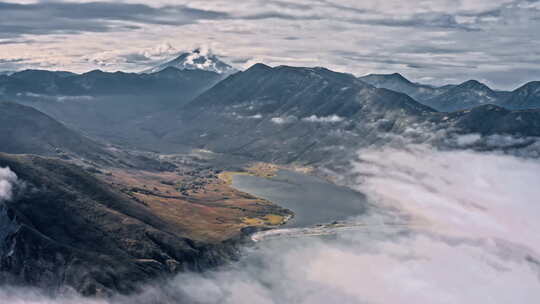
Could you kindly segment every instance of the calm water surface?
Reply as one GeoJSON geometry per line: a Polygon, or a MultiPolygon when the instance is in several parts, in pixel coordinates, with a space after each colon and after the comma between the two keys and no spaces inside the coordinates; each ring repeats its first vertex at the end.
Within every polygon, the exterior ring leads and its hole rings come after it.
{"type": "Polygon", "coordinates": [[[233,186],[237,189],[268,200],[283,207],[290,209],[295,213],[295,217],[284,226],[288,227],[306,227],[318,224],[323,224],[330,223],[337,220],[342,220],[365,213],[366,207],[366,199],[363,195],[348,188],[335,185],[319,178],[290,171],[284,170],[280,170],[275,177],[269,179],[254,176],[244,175],[235,175],[233,178],[233,186]]]}

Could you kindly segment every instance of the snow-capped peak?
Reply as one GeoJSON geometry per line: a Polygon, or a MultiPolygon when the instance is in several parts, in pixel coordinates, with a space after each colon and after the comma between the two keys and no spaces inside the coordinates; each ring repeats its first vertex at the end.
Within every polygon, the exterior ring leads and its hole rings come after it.
{"type": "Polygon", "coordinates": [[[202,50],[198,48],[190,52],[181,53],[179,56],[172,60],[159,65],[153,68],[143,71],[143,73],[153,73],[161,71],[168,67],[173,67],[182,70],[201,70],[214,72],[220,74],[231,74],[237,71],[236,69],[220,60],[217,56],[206,50],[202,50]]]}

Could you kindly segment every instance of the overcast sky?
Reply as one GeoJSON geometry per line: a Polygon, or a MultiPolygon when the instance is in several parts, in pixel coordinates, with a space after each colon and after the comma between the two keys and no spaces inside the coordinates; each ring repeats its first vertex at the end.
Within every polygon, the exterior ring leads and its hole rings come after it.
{"type": "Polygon", "coordinates": [[[411,80],[434,84],[455,83],[474,78],[500,89],[512,89],[530,80],[540,80],[540,0],[422,0],[414,1],[392,0],[249,0],[240,1],[220,0],[135,0],[91,2],[83,0],[69,1],[0,0],[0,70],[16,70],[24,68],[39,68],[82,72],[98,68],[109,71],[140,71],[179,52],[200,46],[208,48],[236,67],[241,69],[259,61],[271,65],[324,66],[334,70],[356,74],[400,72],[411,80]]]}

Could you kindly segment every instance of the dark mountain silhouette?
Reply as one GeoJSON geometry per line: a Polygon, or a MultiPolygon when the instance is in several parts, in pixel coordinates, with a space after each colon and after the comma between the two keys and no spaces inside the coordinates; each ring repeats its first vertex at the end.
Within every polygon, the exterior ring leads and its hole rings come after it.
{"type": "Polygon", "coordinates": [[[47,114],[74,129],[81,130],[91,135],[113,142],[124,143],[138,140],[138,135],[134,134],[132,127],[135,122],[155,113],[176,108],[186,103],[221,80],[223,76],[213,72],[198,70],[181,70],[171,67],[152,74],[143,74],[116,72],[110,73],[97,70],[82,74],[74,74],[63,72],[54,72],[35,70],[28,70],[9,76],[0,76],[0,99],[12,101],[31,106],[47,114]]]}
{"type": "Polygon", "coordinates": [[[72,154],[91,159],[106,159],[108,154],[103,148],[103,146],[90,139],[85,137],[70,129],[46,115],[30,107],[8,102],[0,102],[0,131],[0,152],[19,154],[35,154],[49,156],[57,156],[61,155],[72,154]]]}
{"type": "Polygon", "coordinates": [[[359,79],[378,88],[384,88],[407,94],[414,99],[421,102],[439,95],[445,92],[447,88],[439,88],[412,82],[410,81],[400,74],[396,73],[392,74],[372,74],[361,77],[359,79]]]}
{"type": "Polygon", "coordinates": [[[416,100],[439,111],[448,112],[463,110],[483,105],[492,104],[504,107],[510,110],[516,110],[535,109],[540,108],[540,87],[539,82],[531,82],[511,92],[507,91],[497,91],[493,90],[484,84],[475,80],[470,80],[458,85],[448,85],[440,87],[435,87],[411,82],[399,74],[373,74],[358,78],[365,82],[380,88],[385,88],[404,93],[412,97],[416,100]]]}
{"type": "Polygon", "coordinates": [[[0,284],[39,286],[53,294],[70,287],[86,296],[106,296],[116,292],[133,294],[140,285],[151,279],[164,278],[180,271],[198,271],[216,266],[235,254],[234,244],[196,241],[186,237],[187,232],[164,215],[83,170],[78,166],[56,159],[27,155],[17,156],[0,153],[0,167],[9,167],[23,184],[14,186],[16,194],[12,201],[0,201],[0,228],[4,238],[0,244],[0,284]]]}
{"type": "Polygon", "coordinates": [[[303,68],[283,66],[272,68],[262,64],[256,64],[247,70],[231,76],[189,103],[185,108],[156,117],[145,122],[144,128],[154,130],[164,141],[174,143],[182,142],[198,147],[203,147],[216,151],[245,155],[273,161],[290,162],[301,159],[306,161],[316,161],[325,159],[331,151],[331,146],[354,145],[371,142],[376,139],[378,133],[384,131],[402,132],[412,122],[434,111],[415,101],[407,95],[384,89],[378,89],[359,80],[352,75],[334,72],[323,68],[303,68]]]}
{"type": "Polygon", "coordinates": [[[501,103],[502,106],[511,109],[521,109],[540,108],[540,81],[534,81],[530,82],[515,90],[501,103]]]}

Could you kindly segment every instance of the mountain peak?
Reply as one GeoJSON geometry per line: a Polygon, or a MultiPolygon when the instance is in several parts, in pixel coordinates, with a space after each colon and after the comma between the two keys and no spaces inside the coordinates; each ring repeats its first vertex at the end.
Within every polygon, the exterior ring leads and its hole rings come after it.
{"type": "Polygon", "coordinates": [[[247,70],[269,70],[273,68],[269,66],[262,63],[257,63],[253,65],[247,70]]]}
{"type": "Polygon", "coordinates": [[[486,85],[476,80],[469,80],[457,86],[459,88],[474,89],[478,89],[487,90],[491,91],[491,89],[486,85]]]}
{"type": "Polygon", "coordinates": [[[371,74],[361,77],[358,78],[370,84],[377,86],[377,84],[386,83],[390,82],[393,83],[398,83],[411,84],[413,83],[399,73],[394,73],[390,74],[371,74]]]}
{"type": "Polygon", "coordinates": [[[533,91],[535,93],[540,93],[540,81],[532,81],[527,83],[515,90],[515,91],[520,92],[529,92],[533,91]]]}
{"type": "Polygon", "coordinates": [[[390,74],[389,77],[393,79],[403,81],[409,83],[410,83],[410,81],[402,75],[399,73],[392,73],[394,74],[390,74]]]}
{"type": "Polygon", "coordinates": [[[225,74],[225,75],[234,73],[238,71],[228,64],[222,61],[215,55],[210,52],[203,52],[203,49],[198,48],[190,52],[185,52],[180,54],[175,58],[148,70],[143,71],[143,73],[154,73],[159,72],[169,67],[173,67],[182,70],[201,70],[214,72],[220,74],[225,74]]]}

